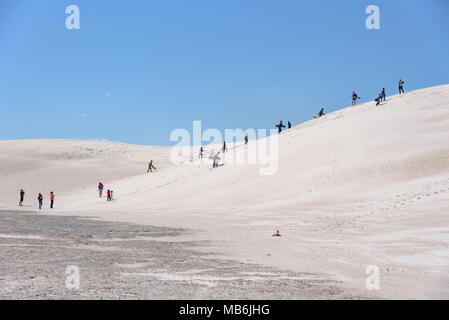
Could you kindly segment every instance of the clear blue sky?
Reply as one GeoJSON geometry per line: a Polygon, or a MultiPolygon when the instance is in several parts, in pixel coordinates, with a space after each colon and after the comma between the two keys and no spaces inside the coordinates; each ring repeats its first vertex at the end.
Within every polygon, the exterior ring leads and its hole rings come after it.
{"type": "Polygon", "coordinates": [[[105,139],[137,144],[168,145],[170,133],[175,128],[191,129],[193,120],[201,120],[204,128],[272,128],[281,119],[297,124],[310,119],[323,106],[327,112],[349,106],[352,91],[356,90],[364,101],[372,100],[384,86],[389,94],[396,94],[399,77],[405,80],[405,89],[409,90],[449,83],[449,0],[338,0],[301,1],[297,0],[193,0],[189,1],[157,0],[106,1],[102,0],[0,0],[0,139],[60,138],[65,139],[105,139]],[[81,12],[81,30],[68,31],[65,27],[65,8],[72,4],[78,5],[81,12]],[[381,30],[365,29],[365,8],[371,4],[379,5],[381,15],[381,30]]]}

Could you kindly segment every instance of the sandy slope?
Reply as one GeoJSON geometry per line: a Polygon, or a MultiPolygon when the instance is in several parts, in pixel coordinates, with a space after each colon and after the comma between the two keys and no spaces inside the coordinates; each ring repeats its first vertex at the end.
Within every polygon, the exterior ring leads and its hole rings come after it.
{"type": "MultiPolygon", "coordinates": [[[[43,192],[46,198],[52,189],[57,195],[57,207],[53,213],[73,214],[99,217],[110,220],[198,230],[183,237],[187,240],[212,240],[214,245],[206,250],[215,250],[218,256],[304,272],[323,272],[344,282],[347,286],[365,290],[366,265],[377,265],[380,269],[381,288],[375,295],[390,298],[449,298],[449,85],[414,91],[400,97],[390,97],[378,108],[373,102],[335,112],[293,128],[280,136],[279,171],[273,176],[261,176],[256,165],[231,165],[224,160],[225,166],[212,170],[210,161],[187,160],[181,164],[170,163],[170,148],[136,146],[105,142],[75,141],[0,141],[0,209],[16,208],[19,188],[27,191],[27,209],[35,209],[37,192],[43,192]],[[100,180],[115,191],[117,201],[109,203],[97,197],[96,186],[100,180]],[[154,159],[158,173],[145,175],[148,159],[154,159]],[[284,236],[275,240],[270,235],[278,228],[284,236]]],[[[245,147],[238,144],[236,153],[246,153],[245,147]]]]}

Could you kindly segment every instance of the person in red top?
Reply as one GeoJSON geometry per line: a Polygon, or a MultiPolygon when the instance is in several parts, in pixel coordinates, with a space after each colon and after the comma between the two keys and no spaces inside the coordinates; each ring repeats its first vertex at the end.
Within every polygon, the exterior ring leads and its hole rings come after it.
{"type": "Polygon", "coordinates": [[[51,192],[50,195],[51,205],[50,203],[50,208],[53,209],[54,201],[55,197],[53,192],[51,192]]]}
{"type": "Polygon", "coordinates": [[[107,193],[107,201],[111,201],[111,192],[108,188],[107,193]]]}

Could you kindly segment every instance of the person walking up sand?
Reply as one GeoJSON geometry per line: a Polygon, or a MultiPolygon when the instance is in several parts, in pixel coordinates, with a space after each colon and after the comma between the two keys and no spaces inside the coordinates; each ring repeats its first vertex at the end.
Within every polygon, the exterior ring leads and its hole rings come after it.
{"type": "Polygon", "coordinates": [[[102,194],[104,186],[101,182],[99,182],[98,189],[99,193],[99,197],[102,198],[102,194]]]}
{"type": "Polygon", "coordinates": [[[43,197],[41,193],[39,193],[38,198],[39,206],[39,210],[43,209],[42,208],[43,202],[43,197]]]}
{"type": "Polygon", "coordinates": [[[380,92],[375,100],[377,102],[376,105],[376,106],[380,105],[380,104],[382,100],[382,95],[380,92]]]}
{"type": "Polygon", "coordinates": [[[224,140],[222,150],[223,153],[227,152],[226,140],[225,142],[224,140]]]}
{"type": "Polygon", "coordinates": [[[353,90],[352,99],[352,106],[356,106],[357,102],[357,99],[361,99],[360,98],[353,90]]]}
{"type": "Polygon", "coordinates": [[[322,108],[318,113],[316,116],[314,116],[315,119],[323,116],[324,114],[324,108],[322,108]]]}
{"type": "Polygon", "coordinates": [[[51,200],[50,208],[53,209],[54,204],[55,196],[53,192],[51,192],[50,195],[50,202],[51,200]]]}
{"type": "Polygon", "coordinates": [[[220,156],[220,152],[219,152],[214,156],[213,157],[213,168],[214,168],[218,167],[218,163],[220,159],[219,154],[220,156]]]}
{"type": "Polygon", "coordinates": [[[19,206],[23,207],[21,206],[23,206],[24,197],[25,193],[23,189],[20,190],[20,195],[19,206]]]}
{"type": "Polygon", "coordinates": [[[382,95],[381,99],[382,98],[381,100],[385,102],[386,100],[386,92],[384,87],[381,94],[382,95]]]}
{"type": "Polygon", "coordinates": [[[283,125],[283,121],[281,119],[280,122],[278,125],[275,126],[278,128],[278,134],[280,134],[282,132],[282,128],[285,128],[285,125],[283,125]]]}
{"type": "Polygon", "coordinates": [[[248,133],[246,133],[245,138],[245,145],[248,144],[248,133]]]}
{"type": "Polygon", "coordinates": [[[148,164],[148,168],[147,173],[149,172],[153,172],[153,168],[155,171],[156,169],[153,164],[153,160],[150,160],[148,164]]]}
{"type": "Polygon", "coordinates": [[[400,92],[405,93],[403,87],[403,86],[405,82],[401,79],[399,81],[399,94],[400,94],[402,93],[400,92]]]}

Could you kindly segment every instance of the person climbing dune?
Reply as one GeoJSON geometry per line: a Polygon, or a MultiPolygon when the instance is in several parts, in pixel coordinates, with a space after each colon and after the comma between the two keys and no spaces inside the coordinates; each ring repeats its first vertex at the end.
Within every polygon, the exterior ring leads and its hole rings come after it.
{"type": "Polygon", "coordinates": [[[222,151],[223,153],[227,152],[227,148],[226,141],[224,141],[223,144],[222,151]]]}
{"type": "Polygon", "coordinates": [[[314,116],[315,119],[323,116],[324,114],[324,108],[322,108],[318,113],[316,116],[314,116]]]}
{"type": "Polygon", "coordinates": [[[153,168],[155,171],[156,169],[153,164],[153,160],[150,160],[148,164],[148,168],[147,173],[149,172],[153,172],[153,168]]]}
{"type": "Polygon", "coordinates": [[[220,159],[219,154],[220,156],[220,152],[217,153],[217,154],[212,157],[213,161],[213,168],[217,168],[218,167],[218,163],[220,159]]]}
{"type": "Polygon", "coordinates": [[[376,106],[380,105],[380,104],[382,100],[382,95],[380,92],[375,100],[376,102],[376,106]]]}

